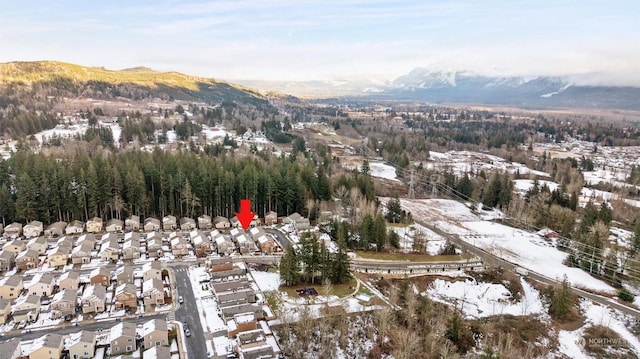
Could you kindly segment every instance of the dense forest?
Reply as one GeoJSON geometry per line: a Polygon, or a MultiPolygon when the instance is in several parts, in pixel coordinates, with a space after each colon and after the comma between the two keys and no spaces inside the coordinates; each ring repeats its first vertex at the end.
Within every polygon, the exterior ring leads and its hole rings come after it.
{"type": "MultiPolygon", "coordinates": [[[[23,151],[16,152],[9,160],[0,161],[0,215],[5,223],[16,220],[23,222],[36,219],[49,223],[59,220],[86,219],[96,216],[104,218],[123,218],[132,213],[144,217],[171,214],[178,216],[196,216],[202,213],[213,215],[233,216],[241,199],[252,199],[255,211],[260,215],[273,209],[280,215],[287,215],[297,211],[309,215],[308,202],[328,200],[332,195],[332,184],[323,166],[314,166],[312,161],[291,156],[286,158],[236,158],[232,155],[184,152],[172,154],[157,150],[152,153],[137,151],[122,152],[103,157],[80,152],[70,157],[57,157],[23,151]]],[[[356,175],[353,179],[339,175],[341,188],[357,188],[359,192],[372,196],[373,186],[370,176],[356,175]]]]}

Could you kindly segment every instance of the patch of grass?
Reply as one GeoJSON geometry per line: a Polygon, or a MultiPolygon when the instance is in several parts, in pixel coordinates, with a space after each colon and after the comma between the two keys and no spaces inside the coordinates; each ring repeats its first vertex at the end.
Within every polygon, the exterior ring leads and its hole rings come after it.
{"type": "Polygon", "coordinates": [[[267,271],[267,272],[272,273],[279,273],[279,269],[276,267],[269,267],[267,271]]]}
{"type": "MultiPolygon", "coordinates": [[[[481,332],[486,344],[497,347],[502,355],[508,355],[513,352],[520,353],[529,352],[534,357],[539,357],[544,356],[548,348],[544,345],[537,345],[533,343],[540,343],[542,338],[549,338],[549,329],[537,316],[519,316],[505,315],[482,319],[474,323],[479,328],[481,332]]],[[[553,348],[553,345],[548,346],[553,348]]]]}
{"type": "MultiPolygon", "coordinates": [[[[345,297],[353,293],[357,284],[356,278],[351,278],[347,283],[339,284],[331,284],[329,291],[329,295],[334,295],[340,297],[340,298],[345,297]]],[[[324,296],[325,294],[325,286],[321,284],[302,283],[295,286],[280,286],[279,290],[286,293],[291,297],[295,298],[299,297],[296,290],[304,288],[311,287],[315,288],[319,295],[324,296]]]]}
{"type": "Polygon", "coordinates": [[[374,292],[373,294],[366,286],[362,285],[361,285],[358,291],[358,294],[364,294],[372,296],[374,296],[374,292]]]}
{"type": "Polygon", "coordinates": [[[598,325],[587,328],[584,332],[583,336],[585,349],[588,353],[593,354],[597,357],[602,357],[619,359],[636,358],[635,354],[630,349],[627,341],[622,338],[614,331],[606,327],[599,325],[598,325]]]}
{"type": "Polygon", "coordinates": [[[475,256],[469,254],[459,255],[434,255],[415,253],[402,253],[380,252],[373,252],[357,251],[356,253],[358,257],[366,259],[397,261],[418,262],[442,262],[461,261],[471,259],[475,256]]]}

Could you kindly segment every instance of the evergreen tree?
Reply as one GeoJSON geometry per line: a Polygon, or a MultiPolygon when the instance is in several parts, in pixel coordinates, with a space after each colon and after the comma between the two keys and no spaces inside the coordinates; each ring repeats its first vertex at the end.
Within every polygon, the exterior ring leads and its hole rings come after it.
{"type": "Polygon", "coordinates": [[[290,244],[285,253],[281,259],[279,267],[281,281],[287,286],[293,286],[298,284],[300,279],[300,268],[298,259],[294,248],[290,244]]]}
{"type": "Polygon", "coordinates": [[[375,240],[377,251],[381,251],[385,249],[386,244],[387,240],[387,235],[386,224],[384,219],[381,215],[377,215],[375,220],[373,224],[373,235],[375,240]]]}
{"type": "Polygon", "coordinates": [[[304,275],[307,282],[315,283],[316,272],[321,268],[320,244],[314,234],[307,232],[303,234],[300,242],[301,246],[298,256],[303,268],[304,275]]]}
{"type": "Polygon", "coordinates": [[[567,318],[573,305],[573,297],[569,283],[567,277],[565,276],[561,284],[555,287],[551,287],[549,294],[551,301],[549,308],[549,312],[554,318],[563,319],[567,318]]]}

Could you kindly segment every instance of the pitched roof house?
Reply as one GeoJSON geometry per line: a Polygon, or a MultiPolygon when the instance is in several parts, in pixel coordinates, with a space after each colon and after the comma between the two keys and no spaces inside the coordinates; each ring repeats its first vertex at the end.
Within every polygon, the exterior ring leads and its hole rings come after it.
{"type": "Polygon", "coordinates": [[[55,280],[54,276],[50,273],[45,273],[43,274],[36,274],[28,285],[27,288],[30,294],[34,294],[42,296],[47,297],[51,296],[55,285],[55,280]]]}
{"type": "Polygon", "coordinates": [[[137,289],[135,285],[131,283],[125,283],[116,287],[114,300],[114,304],[116,309],[137,308],[137,289]]]}
{"type": "Polygon", "coordinates": [[[61,358],[64,347],[64,336],[59,334],[53,333],[49,333],[41,337],[36,338],[33,342],[29,347],[31,352],[27,353],[23,353],[30,359],[38,359],[61,358]]]}
{"type": "Polygon", "coordinates": [[[34,237],[36,238],[31,238],[27,243],[27,248],[35,251],[39,254],[43,254],[47,251],[48,243],[48,242],[45,237],[34,237]]]}
{"type": "Polygon", "coordinates": [[[265,225],[270,225],[277,224],[278,222],[278,217],[277,212],[274,211],[270,211],[265,214],[264,221],[265,225]]]}
{"type": "Polygon", "coordinates": [[[117,236],[112,233],[107,234],[103,235],[101,244],[99,252],[100,259],[103,261],[117,261],[119,257],[120,246],[117,240],[117,236]]]}
{"type": "Polygon", "coordinates": [[[21,270],[32,269],[38,267],[39,261],[39,253],[33,250],[28,249],[16,255],[16,267],[21,270]]]}
{"type": "Polygon", "coordinates": [[[148,321],[143,324],[142,335],[145,348],[150,348],[153,346],[169,346],[168,335],[168,330],[167,321],[160,319],[153,319],[148,321]]]}
{"type": "Polygon", "coordinates": [[[184,238],[180,236],[175,236],[171,241],[171,250],[173,255],[176,256],[181,256],[188,255],[189,253],[189,246],[187,242],[184,238]]]}
{"type": "Polygon", "coordinates": [[[108,220],[105,226],[105,231],[110,233],[117,232],[121,232],[123,229],[123,222],[120,220],[115,218],[111,218],[113,219],[108,220]]]}
{"type": "MultiPolygon", "coordinates": [[[[11,301],[7,299],[0,298],[0,325],[5,324],[11,312],[11,301]]],[[[1,350],[0,352],[0,356],[2,354],[1,350]]]]}
{"type": "Polygon", "coordinates": [[[167,231],[169,230],[173,230],[177,229],[177,221],[176,217],[171,215],[168,215],[162,218],[162,226],[163,230],[167,231]]]}
{"type": "Polygon", "coordinates": [[[183,231],[190,231],[196,228],[196,223],[194,219],[192,218],[186,217],[182,217],[180,220],[180,229],[183,231]]]}
{"type": "Polygon", "coordinates": [[[114,275],[117,285],[120,285],[125,283],[129,283],[133,284],[135,281],[133,267],[129,265],[125,265],[117,268],[116,269],[114,275]]]}
{"type": "Polygon", "coordinates": [[[91,285],[92,284],[100,284],[105,287],[109,287],[111,280],[111,274],[109,269],[105,267],[98,267],[91,271],[91,272],[89,276],[91,285]]]}
{"type": "Polygon", "coordinates": [[[129,353],[137,350],[136,341],[136,324],[131,322],[121,322],[111,328],[109,337],[110,341],[111,354],[114,355],[129,353]]]}
{"type": "Polygon", "coordinates": [[[227,229],[231,227],[230,221],[226,218],[221,216],[218,216],[213,219],[213,222],[216,229],[227,229]]]}
{"type": "Polygon", "coordinates": [[[136,215],[130,215],[125,221],[125,230],[128,231],[138,231],[140,228],[140,217],[136,215]]]}
{"type": "Polygon", "coordinates": [[[22,224],[17,222],[13,222],[5,227],[3,236],[6,238],[16,238],[22,235],[22,232],[23,228],[22,224]]]}
{"type": "Polygon", "coordinates": [[[79,236],[77,239],[76,245],[79,246],[86,245],[90,246],[91,250],[97,249],[96,248],[96,239],[95,234],[91,233],[87,233],[79,236]]]}
{"type": "Polygon", "coordinates": [[[2,247],[4,251],[8,251],[13,252],[16,256],[20,253],[27,249],[26,246],[27,242],[22,240],[16,239],[9,241],[2,247]]]}
{"type": "Polygon", "coordinates": [[[86,223],[86,231],[89,233],[98,233],[102,232],[103,228],[103,219],[99,217],[94,217],[86,223]]]}
{"type": "Polygon", "coordinates": [[[207,215],[208,214],[203,214],[197,218],[197,222],[198,228],[202,230],[206,229],[210,229],[212,226],[212,221],[211,216],[207,215]]]}
{"type": "Polygon", "coordinates": [[[95,358],[96,340],[96,333],[92,331],[84,330],[79,332],[70,334],[65,342],[65,348],[69,353],[69,358],[74,359],[95,358]]]}
{"type": "Polygon", "coordinates": [[[73,264],[86,264],[91,262],[91,258],[94,247],[89,243],[84,242],[80,245],[74,247],[71,253],[71,260],[73,264]]]}
{"type": "Polygon", "coordinates": [[[23,284],[22,275],[13,275],[11,276],[6,276],[0,279],[0,298],[8,299],[12,300],[18,298],[24,288],[23,284]]]}
{"type": "Polygon", "coordinates": [[[79,286],[79,272],[75,269],[62,273],[58,279],[58,286],[60,290],[68,289],[69,290],[77,291],[79,286]]]}
{"type": "Polygon", "coordinates": [[[163,265],[159,262],[155,261],[145,262],[142,268],[142,275],[144,281],[155,278],[156,279],[162,280],[162,275],[163,265]]]}
{"type": "Polygon", "coordinates": [[[0,251],[0,272],[5,272],[11,270],[15,265],[15,258],[16,254],[10,251],[5,250],[1,250],[3,251],[0,251]]]}
{"type": "Polygon", "coordinates": [[[123,259],[130,260],[139,259],[141,255],[140,242],[136,235],[136,237],[132,237],[127,240],[123,243],[122,251],[123,259]]]}
{"type": "Polygon", "coordinates": [[[37,237],[41,235],[43,231],[43,223],[40,221],[35,220],[28,223],[28,224],[23,227],[23,233],[26,238],[32,238],[37,237]]]}
{"type": "Polygon", "coordinates": [[[2,359],[17,359],[22,357],[22,353],[21,340],[18,338],[14,338],[0,343],[0,353],[2,353],[2,359]]]}
{"type": "Polygon", "coordinates": [[[105,311],[106,295],[106,291],[105,287],[99,284],[91,284],[86,286],[82,295],[81,300],[82,312],[86,314],[87,313],[99,313],[105,311]]]}
{"type": "Polygon", "coordinates": [[[51,302],[51,313],[52,319],[57,319],[65,317],[65,316],[74,314],[76,309],[77,303],[78,292],[75,290],[64,289],[55,294],[51,302]]]}
{"type": "Polygon", "coordinates": [[[13,318],[15,322],[19,322],[23,321],[28,322],[35,322],[40,314],[41,304],[41,297],[38,295],[28,295],[18,299],[13,307],[13,318]]]}
{"type": "Polygon", "coordinates": [[[147,237],[146,248],[148,256],[154,258],[161,257],[164,255],[163,246],[163,242],[162,235],[156,232],[151,232],[157,235],[152,237],[151,238],[147,237]]]}
{"type": "Polygon", "coordinates": [[[59,246],[47,255],[47,260],[50,267],[58,267],[63,266],[67,264],[69,260],[71,252],[71,248],[66,246],[59,246]]]}
{"type": "Polygon", "coordinates": [[[159,219],[150,217],[145,219],[143,228],[145,232],[158,231],[161,229],[161,222],[159,219]]]}
{"type": "Polygon", "coordinates": [[[73,220],[75,221],[70,222],[65,229],[65,234],[69,235],[80,234],[84,232],[84,222],[77,220],[73,220]]]}
{"type": "Polygon", "coordinates": [[[191,242],[195,250],[196,256],[200,257],[209,255],[212,251],[212,243],[209,237],[202,233],[198,233],[197,235],[191,238],[191,242]]]}
{"type": "Polygon", "coordinates": [[[162,280],[152,278],[144,281],[143,284],[142,293],[144,304],[147,307],[157,305],[165,305],[164,294],[164,288],[162,280]]]}
{"type": "Polygon", "coordinates": [[[63,235],[67,226],[67,222],[61,221],[59,221],[49,225],[44,231],[44,236],[51,238],[57,237],[63,235]]]}

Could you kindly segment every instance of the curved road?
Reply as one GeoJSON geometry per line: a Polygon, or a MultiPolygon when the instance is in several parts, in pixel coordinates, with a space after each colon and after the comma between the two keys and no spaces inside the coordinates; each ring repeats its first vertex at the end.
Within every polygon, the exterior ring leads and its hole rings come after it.
{"type": "MultiPolygon", "coordinates": [[[[491,263],[496,266],[500,266],[513,272],[518,265],[497,256],[462,240],[458,237],[443,231],[433,225],[414,219],[415,222],[425,227],[430,229],[454,243],[455,243],[461,248],[473,254],[485,263],[491,263]]],[[[577,295],[583,298],[588,299],[598,304],[612,308],[634,317],[640,320],[640,310],[625,305],[607,297],[591,293],[578,288],[572,287],[573,292],[577,295]]],[[[561,281],[547,277],[538,273],[528,270],[528,277],[545,284],[552,285],[559,285],[561,281]]]]}

